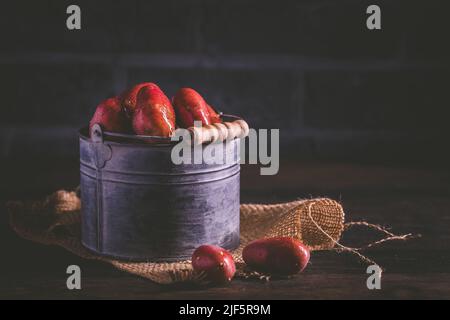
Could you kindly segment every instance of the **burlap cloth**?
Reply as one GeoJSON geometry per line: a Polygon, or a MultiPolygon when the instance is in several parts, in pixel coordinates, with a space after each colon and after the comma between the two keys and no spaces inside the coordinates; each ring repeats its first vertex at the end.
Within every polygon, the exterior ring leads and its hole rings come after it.
{"type": "MultiPolygon", "coordinates": [[[[256,277],[267,280],[267,276],[247,269],[241,257],[242,248],[251,241],[260,238],[279,236],[287,236],[297,238],[312,250],[338,250],[351,252],[367,263],[376,263],[359,253],[362,248],[349,248],[340,244],[339,240],[344,229],[354,225],[363,225],[374,228],[386,234],[385,238],[370,244],[366,248],[389,240],[406,240],[411,234],[396,236],[382,227],[362,222],[356,222],[344,224],[344,212],[342,206],[336,201],[325,198],[298,200],[285,203],[267,205],[263,204],[241,204],[240,209],[241,237],[239,248],[232,252],[237,268],[236,276],[246,278],[256,277]]],[[[10,224],[17,234],[26,239],[48,245],[58,245],[83,258],[103,261],[111,264],[118,269],[141,276],[161,284],[167,284],[176,282],[201,280],[199,275],[194,273],[189,260],[170,263],[132,262],[122,261],[97,255],[84,248],[81,243],[80,230],[81,217],[80,212],[81,202],[76,192],[72,192],[60,190],[49,196],[44,200],[31,203],[15,202],[9,202],[7,206],[10,214],[10,224]]]]}

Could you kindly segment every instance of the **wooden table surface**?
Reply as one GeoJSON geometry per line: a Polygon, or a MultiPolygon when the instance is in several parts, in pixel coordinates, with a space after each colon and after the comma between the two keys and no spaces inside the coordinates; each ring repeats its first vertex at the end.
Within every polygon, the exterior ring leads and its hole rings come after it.
{"type": "MultiPolygon", "coordinates": [[[[380,290],[368,290],[366,286],[366,267],[353,256],[347,253],[325,252],[314,252],[311,257],[311,263],[303,273],[290,280],[276,280],[268,282],[235,280],[228,286],[203,288],[183,285],[159,285],[138,277],[121,272],[104,263],[84,260],[58,247],[44,246],[21,239],[10,230],[4,205],[0,228],[1,252],[0,298],[7,299],[54,299],[106,299],[283,299],[389,299],[422,298],[450,299],[450,174],[443,168],[423,168],[415,166],[332,163],[317,163],[289,161],[281,164],[279,175],[273,176],[259,176],[257,166],[246,166],[242,168],[241,185],[241,202],[262,202],[267,203],[319,196],[326,196],[342,201],[346,214],[346,220],[364,220],[392,227],[393,233],[420,233],[423,237],[405,242],[393,242],[365,253],[385,268],[380,290]],[[66,287],[66,267],[72,264],[80,265],[82,274],[82,289],[69,291],[66,287]]],[[[71,161],[36,161],[32,164],[16,162],[2,163],[2,179],[0,186],[2,203],[12,199],[36,199],[56,189],[76,186],[79,178],[77,162],[71,161]]],[[[350,244],[363,244],[380,236],[374,233],[360,228],[344,234],[343,242],[350,244]]]]}

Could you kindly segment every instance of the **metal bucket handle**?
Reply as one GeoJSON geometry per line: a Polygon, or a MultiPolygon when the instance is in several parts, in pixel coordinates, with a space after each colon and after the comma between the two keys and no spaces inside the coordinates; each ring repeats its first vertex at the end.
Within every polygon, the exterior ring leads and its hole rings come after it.
{"type": "MultiPolygon", "coordinates": [[[[171,144],[175,142],[171,140],[171,137],[166,137],[146,135],[141,135],[129,134],[119,133],[108,131],[103,131],[99,125],[95,124],[91,130],[91,135],[93,142],[98,142],[94,139],[101,139],[102,143],[105,137],[110,137],[123,138],[131,140],[138,140],[142,141],[151,140],[156,140],[160,142],[164,142],[167,144],[171,144]]],[[[218,112],[218,115],[222,118],[229,118],[235,120],[242,120],[242,118],[238,116],[230,114],[225,114],[222,112],[218,112]]]]}
{"type": "Polygon", "coordinates": [[[96,167],[99,169],[103,168],[106,164],[112,157],[112,150],[110,145],[103,143],[105,134],[100,125],[96,123],[92,127],[90,131],[91,140],[94,144],[95,148],[95,159],[96,167]]]}

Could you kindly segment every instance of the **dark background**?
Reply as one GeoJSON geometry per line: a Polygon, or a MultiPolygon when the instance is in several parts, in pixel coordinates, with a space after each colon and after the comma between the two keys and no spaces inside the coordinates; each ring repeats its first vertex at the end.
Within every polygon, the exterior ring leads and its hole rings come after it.
{"type": "Polygon", "coordinates": [[[370,2],[358,0],[328,1],[264,1],[258,0],[232,1],[54,1],[10,1],[1,5],[0,34],[0,80],[3,96],[0,117],[0,159],[47,157],[77,157],[75,129],[87,124],[97,104],[104,98],[118,94],[128,86],[143,81],[156,81],[170,97],[181,86],[190,86],[200,91],[210,103],[220,110],[241,115],[255,128],[280,128],[284,154],[311,158],[377,161],[409,163],[445,163],[449,100],[449,67],[448,14],[442,1],[382,1],[370,2]],[[366,6],[374,2],[382,7],[382,30],[371,31],[366,28],[366,6]],[[70,31],[66,28],[66,7],[75,2],[82,8],[82,30],[70,31]]]}
{"type": "MultiPolygon", "coordinates": [[[[265,202],[291,200],[298,197],[329,196],[342,201],[350,220],[366,219],[371,222],[392,225],[397,232],[423,233],[425,240],[409,247],[389,248],[374,256],[394,272],[385,294],[372,296],[364,287],[357,289],[360,279],[341,274],[362,271],[353,260],[317,256],[306,276],[307,290],[299,283],[274,284],[269,288],[237,281],[229,291],[198,291],[196,297],[236,298],[261,297],[373,297],[450,297],[450,260],[448,243],[450,192],[448,137],[450,56],[448,6],[445,1],[374,1],[350,0],[274,1],[262,0],[108,1],[18,1],[0,3],[0,199],[2,203],[12,199],[34,200],[60,188],[74,188],[79,182],[77,129],[87,124],[97,105],[104,98],[118,94],[128,86],[143,81],[156,81],[169,97],[181,86],[195,87],[218,110],[243,116],[253,128],[279,128],[281,136],[281,164],[279,176],[260,177],[257,166],[243,166],[241,201],[265,202]],[[80,5],[82,13],[82,30],[69,31],[66,27],[66,9],[69,4],[80,5]],[[365,10],[370,3],[381,6],[382,30],[367,30],[365,10]]],[[[6,209],[2,219],[0,238],[5,259],[3,274],[9,280],[0,297],[73,297],[64,289],[65,266],[74,261],[87,269],[90,289],[74,297],[120,297],[116,292],[126,292],[132,282],[136,297],[189,297],[189,293],[149,287],[148,281],[122,275],[103,265],[89,264],[60,249],[43,247],[17,238],[8,228],[6,209]]]]}

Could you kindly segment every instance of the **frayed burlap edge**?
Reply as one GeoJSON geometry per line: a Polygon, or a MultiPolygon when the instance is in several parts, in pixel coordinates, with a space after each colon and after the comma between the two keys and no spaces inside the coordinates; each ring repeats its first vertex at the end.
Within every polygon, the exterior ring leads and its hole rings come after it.
{"type": "MultiPolygon", "coordinates": [[[[348,251],[360,257],[363,262],[375,264],[373,261],[359,253],[361,248],[349,248],[340,244],[339,240],[343,231],[352,225],[365,224],[387,234],[387,237],[369,246],[391,240],[407,240],[411,235],[396,236],[380,226],[372,225],[365,222],[359,222],[344,224],[344,212],[342,206],[336,201],[325,198],[318,198],[275,204],[244,204],[240,205],[241,225],[241,233],[240,246],[232,252],[237,268],[236,277],[269,279],[269,276],[255,272],[246,268],[241,255],[243,247],[253,240],[263,238],[279,236],[293,237],[300,240],[312,250],[329,250],[348,251]]],[[[201,280],[202,276],[194,272],[189,260],[167,263],[139,262],[132,262],[122,261],[98,255],[88,250],[81,244],[80,225],[81,220],[80,213],[81,202],[75,192],[60,190],[49,196],[45,200],[31,203],[15,202],[9,202],[8,207],[11,226],[18,235],[26,239],[46,245],[58,245],[83,258],[104,261],[123,271],[146,278],[158,283],[165,284],[201,280]]]]}

